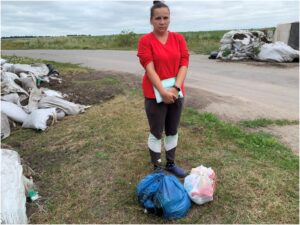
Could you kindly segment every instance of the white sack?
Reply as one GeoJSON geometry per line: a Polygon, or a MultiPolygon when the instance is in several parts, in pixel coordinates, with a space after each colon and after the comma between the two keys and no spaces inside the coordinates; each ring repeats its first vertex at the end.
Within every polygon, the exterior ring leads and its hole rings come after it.
{"type": "Polygon", "coordinates": [[[24,64],[14,64],[12,68],[14,70],[10,72],[13,72],[19,74],[19,73],[24,72],[31,72],[35,74],[35,75],[42,76],[48,75],[49,71],[49,70],[46,64],[38,63],[34,64],[30,64],[32,65],[24,64]]]}
{"type": "Polygon", "coordinates": [[[9,118],[14,121],[21,123],[23,123],[25,119],[26,119],[28,114],[20,107],[17,105],[13,103],[4,101],[1,101],[1,112],[5,113],[8,117],[9,118]]]}
{"type": "Polygon", "coordinates": [[[56,112],[57,120],[62,120],[65,116],[66,115],[65,112],[61,109],[60,108],[56,108],[56,112]]]}
{"type": "Polygon", "coordinates": [[[42,93],[41,89],[39,89],[36,87],[32,89],[30,93],[28,104],[25,106],[23,106],[23,108],[25,111],[25,112],[29,113],[33,111],[34,110],[40,108],[38,107],[38,103],[42,98],[42,93]]]}
{"type": "Polygon", "coordinates": [[[0,64],[1,66],[7,62],[7,60],[0,58],[0,64]]]}
{"type": "Polygon", "coordinates": [[[63,94],[61,92],[53,90],[46,88],[42,88],[42,92],[45,93],[46,96],[53,96],[51,97],[56,96],[54,97],[64,98],[63,94]]]}
{"type": "Polygon", "coordinates": [[[19,76],[18,75],[14,73],[8,72],[3,71],[2,73],[1,71],[1,81],[5,81],[10,80],[14,81],[15,79],[19,79],[19,76]]]}
{"type": "Polygon", "coordinates": [[[265,44],[261,46],[260,52],[257,57],[257,59],[267,61],[286,62],[290,62],[294,60],[295,58],[299,58],[299,51],[295,50],[286,44],[282,42],[274,42],[276,43],[265,44]]]}
{"type": "Polygon", "coordinates": [[[31,77],[27,77],[25,78],[20,78],[19,80],[22,84],[22,88],[28,92],[29,93],[32,89],[36,88],[36,81],[31,77]]]}
{"type": "Polygon", "coordinates": [[[2,100],[13,103],[19,105],[20,105],[20,98],[18,94],[16,93],[12,93],[5,95],[1,96],[1,100],[2,100]]]}
{"type": "Polygon", "coordinates": [[[22,125],[23,128],[31,128],[39,130],[45,130],[47,127],[47,123],[48,119],[52,119],[52,122],[56,120],[56,113],[55,108],[49,108],[47,109],[37,109],[31,112],[24,121],[22,125]]]}
{"type": "Polygon", "coordinates": [[[1,113],[1,140],[7,138],[10,134],[10,127],[8,118],[6,114],[2,112],[1,113]]]}
{"type": "Polygon", "coordinates": [[[56,97],[49,96],[45,96],[40,100],[38,104],[38,108],[48,108],[53,107],[62,109],[66,114],[71,115],[76,115],[85,111],[86,107],[87,108],[89,107],[82,105],[73,103],[69,101],[56,97]]]}
{"type": "Polygon", "coordinates": [[[14,93],[23,93],[27,95],[28,96],[30,95],[22,88],[12,80],[8,79],[9,80],[3,81],[1,83],[1,93],[5,94],[14,93]]]}
{"type": "Polygon", "coordinates": [[[12,68],[13,64],[8,63],[4,63],[6,64],[1,65],[1,67],[3,71],[8,71],[6,72],[12,71],[12,68]]]}
{"type": "Polygon", "coordinates": [[[17,152],[12,150],[5,149],[1,149],[1,210],[1,223],[8,224],[27,224],[26,207],[26,200],[25,189],[23,181],[23,169],[20,162],[20,158],[17,152]]]}

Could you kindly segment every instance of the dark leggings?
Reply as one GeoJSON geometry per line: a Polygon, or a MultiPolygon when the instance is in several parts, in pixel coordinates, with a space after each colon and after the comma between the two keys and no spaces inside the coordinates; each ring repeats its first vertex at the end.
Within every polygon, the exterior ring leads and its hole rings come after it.
{"type": "Polygon", "coordinates": [[[150,131],[157,139],[161,139],[163,133],[164,129],[167,136],[177,134],[177,130],[179,125],[184,99],[185,98],[179,98],[172,104],[158,103],[157,104],[155,99],[153,99],[145,98],[145,110],[147,115],[148,121],[150,127],[150,131]]]}
{"type": "MultiPolygon", "coordinates": [[[[177,132],[180,120],[184,99],[182,98],[177,99],[173,104],[157,103],[155,99],[151,99],[145,98],[145,109],[147,116],[150,129],[150,133],[158,140],[162,139],[164,129],[166,136],[172,136],[177,134],[177,132]]],[[[160,163],[161,153],[153,151],[149,146],[149,149],[151,160],[154,165],[159,165],[160,163]]],[[[166,151],[166,160],[170,163],[174,163],[175,159],[175,155],[176,147],[173,148],[166,151]]]]}

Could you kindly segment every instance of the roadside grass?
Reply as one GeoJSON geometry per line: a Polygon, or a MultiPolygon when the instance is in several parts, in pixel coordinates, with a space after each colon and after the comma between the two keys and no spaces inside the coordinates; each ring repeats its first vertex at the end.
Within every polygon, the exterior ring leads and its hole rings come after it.
{"type": "MultiPolygon", "coordinates": [[[[138,204],[135,194],[135,189],[139,181],[145,176],[151,172],[147,147],[148,127],[141,90],[136,88],[131,90],[126,89],[123,93],[106,102],[94,105],[84,113],[76,116],[70,116],[50,127],[44,132],[39,132],[29,129],[15,128],[10,137],[1,142],[15,148],[36,173],[34,180],[42,197],[39,201],[39,207],[34,203],[28,204],[31,212],[30,223],[75,223],[79,224],[88,223],[92,224],[99,223],[180,223],[215,223],[288,223],[299,224],[299,164],[298,157],[294,155],[290,149],[280,143],[270,135],[262,132],[249,133],[243,130],[237,125],[220,120],[214,115],[210,113],[200,113],[190,108],[184,108],[179,132],[180,136],[177,154],[177,163],[188,170],[201,164],[212,167],[217,175],[217,187],[213,202],[201,206],[193,204],[192,208],[184,219],[172,221],[167,221],[150,214],[144,214],[143,210],[138,204]]],[[[122,83],[108,77],[102,84],[126,87],[122,83]]]]}
{"type": "Polygon", "coordinates": [[[243,127],[249,128],[253,128],[266,127],[272,125],[282,126],[291,125],[298,125],[299,123],[299,121],[298,120],[294,120],[280,119],[275,120],[264,118],[259,118],[261,119],[251,120],[243,120],[238,123],[243,127]]]}
{"type": "MultiPolygon", "coordinates": [[[[122,50],[136,50],[137,48],[139,37],[143,34],[136,34],[130,31],[123,31],[119,34],[112,35],[94,36],[70,36],[48,37],[20,38],[1,39],[2,49],[6,50],[11,49],[99,49],[122,50]]],[[[219,42],[223,35],[226,31],[201,31],[197,32],[181,32],[185,37],[190,51],[197,54],[208,54],[212,51],[215,51],[219,49],[219,42]]]]}

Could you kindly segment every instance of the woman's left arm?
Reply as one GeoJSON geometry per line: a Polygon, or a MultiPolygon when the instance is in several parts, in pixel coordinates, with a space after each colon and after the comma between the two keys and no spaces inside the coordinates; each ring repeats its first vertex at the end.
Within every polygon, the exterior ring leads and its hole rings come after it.
{"type": "Polygon", "coordinates": [[[181,56],[179,68],[176,80],[176,84],[175,85],[180,88],[181,88],[182,85],[186,77],[189,63],[189,53],[187,45],[185,40],[183,36],[181,34],[180,37],[179,41],[180,47],[180,52],[181,56]]]}
{"type": "Polygon", "coordinates": [[[187,66],[181,66],[179,69],[176,79],[176,83],[175,84],[177,87],[181,88],[182,85],[186,77],[187,72],[188,68],[187,66]]]}

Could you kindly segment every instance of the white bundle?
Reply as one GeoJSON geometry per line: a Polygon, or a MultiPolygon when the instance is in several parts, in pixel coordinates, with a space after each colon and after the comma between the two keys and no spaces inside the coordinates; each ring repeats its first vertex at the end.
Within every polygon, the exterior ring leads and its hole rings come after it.
{"type": "Polygon", "coordinates": [[[71,102],[58,97],[52,96],[45,96],[40,100],[38,104],[38,108],[46,108],[53,107],[62,109],[66,114],[71,115],[76,115],[85,111],[86,107],[87,109],[88,107],[83,105],[77,104],[71,102]]]}

